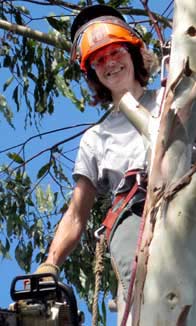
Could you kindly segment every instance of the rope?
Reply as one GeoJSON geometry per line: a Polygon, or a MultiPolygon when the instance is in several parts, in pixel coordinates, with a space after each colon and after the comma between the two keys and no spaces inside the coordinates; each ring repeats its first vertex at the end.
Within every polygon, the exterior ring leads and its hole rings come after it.
{"type": "Polygon", "coordinates": [[[136,276],[136,274],[138,263],[137,256],[141,245],[143,233],[144,232],[145,220],[145,215],[143,211],[139,229],[139,233],[136,247],[135,258],[134,258],[132,270],[131,277],[129,285],[125,308],[122,321],[121,322],[121,326],[126,326],[130,311],[133,300],[133,289],[136,276]]]}
{"type": "Polygon", "coordinates": [[[96,247],[96,254],[95,273],[95,290],[93,303],[92,314],[92,326],[97,326],[98,322],[98,299],[101,282],[101,279],[104,268],[104,266],[103,262],[106,245],[105,238],[104,234],[102,234],[97,242],[96,247]]]}

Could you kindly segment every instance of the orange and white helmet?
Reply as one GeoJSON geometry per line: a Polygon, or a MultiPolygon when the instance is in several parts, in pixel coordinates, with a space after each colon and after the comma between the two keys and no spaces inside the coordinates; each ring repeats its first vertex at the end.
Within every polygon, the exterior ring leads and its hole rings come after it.
{"type": "Polygon", "coordinates": [[[84,8],[75,19],[72,25],[71,32],[71,37],[73,44],[71,54],[71,60],[74,61],[79,60],[81,70],[86,71],[86,64],[91,54],[103,47],[113,43],[129,43],[135,46],[140,47],[144,46],[143,42],[129,26],[120,12],[113,8],[105,5],[95,5],[84,8]]]}

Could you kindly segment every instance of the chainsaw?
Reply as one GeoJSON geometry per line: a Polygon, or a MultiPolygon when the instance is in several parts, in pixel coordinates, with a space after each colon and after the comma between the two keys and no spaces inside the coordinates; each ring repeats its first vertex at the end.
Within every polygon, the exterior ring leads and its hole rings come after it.
{"type": "Polygon", "coordinates": [[[13,279],[10,290],[11,297],[14,302],[10,305],[8,309],[0,309],[0,326],[82,326],[84,321],[84,314],[78,310],[75,296],[72,287],[64,284],[58,281],[55,276],[49,273],[45,273],[43,274],[34,274],[19,276],[13,279]],[[47,278],[51,279],[51,281],[43,281],[47,278]]]}

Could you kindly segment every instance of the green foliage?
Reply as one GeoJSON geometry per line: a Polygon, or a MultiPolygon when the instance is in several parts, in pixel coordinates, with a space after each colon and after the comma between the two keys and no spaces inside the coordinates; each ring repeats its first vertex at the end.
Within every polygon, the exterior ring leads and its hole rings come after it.
{"type": "Polygon", "coordinates": [[[24,163],[24,160],[20,157],[22,156],[20,156],[16,153],[9,153],[7,154],[9,158],[13,160],[14,162],[22,164],[24,163]]]}
{"type": "Polygon", "coordinates": [[[0,112],[2,112],[6,120],[11,127],[13,127],[12,118],[13,120],[13,114],[10,108],[7,103],[6,98],[2,95],[0,93],[0,112]]]}
{"type": "MultiPolygon", "coordinates": [[[[27,119],[32,123],[36,117],[42,117],[47,113],[52,114],[54,110],[54,99],[61,94],[72,101],[80,110],[84,111],[85,98],[78,100],[76,95],[72,90],[71,84],[74,80],[78,83],[80,79],[80,73],[78,68],[76,74],[75,70],[70,65],[68,53],[60,49],[45,45],[33,39],[22,37],[18,37],[7,31],[2,39],[1,56],[2,56],[0,68],[8,70],[9,76],[3,86],[4,93],[8,88],[12,87],[13,91],[12,97],[16,105],[18,111],[24,108],[24,103],[27,109],[26,114],[27,119]]],[[[23,7],[10,6],[7,4],[7,10],[2,11],[3,19],[10,20],[20,25],[25,25],[29,14],[28,10],[23,7]]],[[[46,19],[56,32],[57,37],[59,32],[63,33],[68,38],[68,28],[70,21],[68,17],[64,17],[58,20],[50,16],[46,19]]],[[[11,123],[8,113],[11,112],[3,96],[1,96],[0,108],[7,120],[11,123]]]]}
{"type": "Polygon", "coordinates": [[[46,18],[48,22],[51,26],[54,29],[61,33],[67,34],[66,33],[67,29],[69,28],[69,24],[70,22],[69,17],[62,17],[59,19],[54,18],[53,16],[50,16],[46,18]]]}
{"type": "MultiPolygon", "coordinates": [[[[1,239],[0,248],[1,253],[5,258],[9,251],[10,246],[13,242],[17,243],[15,250],[15,257],[21,268],[28,272],[29,272],[33,256],[33,251],[39,250],[39,252],[44,254],[47,247],[52,226],[55,224],[52,217],[56,213],[56,197],[48,184],[45,193],[40,186],[36,188],[36,194],[35,199],[32,193],[32,182],[28,175],[20,169],[12,169],[7,166],[2,166],[1,169],[0,192],[0,218],[2,235],[1,239]]],[[[10,157],[15,159],[16,162],[21,161],[14,155],[10,155],[10,157]]]]}
{"type": "Polygon", "coordinates": [[[77,108],[81,110],[82,111],[84,111],[84,103],[85,105],[83,98],[80,100],[77,99],[74,93],[71,89],[70,84],[68,84],[64,77],[60,75],[57,75],[56,78],[56,84],[58,88],[62,95],[68,98],[70,98],[77,108]]]}
{"type": "Polygon", "coordinates": [[[46,191],[43,191],[43,190],[39,185],[36,189],[36,195],[37,207],[39,211],[39,212],[43,213],[45,212],[49,213],[53,211],[54,209],[54,195],[51,189],[50,185],[47,185],[47,187],[46,191]]]}
{"type": "Polygon", "coordinates": [[[42,177],[48,172],[50,167],[50,163],[45,164],[44,167],[43,165],[39,171],[38,170],[37,177],[38,179],[42,177]]]}

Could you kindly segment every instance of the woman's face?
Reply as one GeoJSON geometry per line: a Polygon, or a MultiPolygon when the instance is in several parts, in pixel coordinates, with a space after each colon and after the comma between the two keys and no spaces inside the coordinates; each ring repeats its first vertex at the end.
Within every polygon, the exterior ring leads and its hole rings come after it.
{"type": "Polygon", "coordinates": [[[107,46],[97,51],[91,56],[89,61],[91,66],[95,71],[101,83],[106,87],[113,93],[120,93],[123,89],[128,88],[135,79],[134,74],[134,69],[131,57],[126,47],[126,45],[118,43],[114,43],[107,46]]]}

